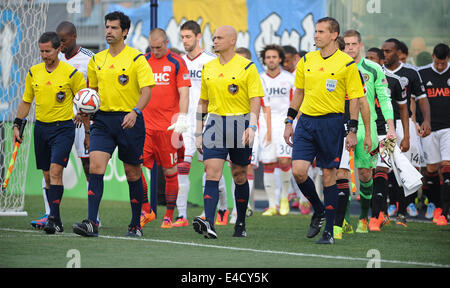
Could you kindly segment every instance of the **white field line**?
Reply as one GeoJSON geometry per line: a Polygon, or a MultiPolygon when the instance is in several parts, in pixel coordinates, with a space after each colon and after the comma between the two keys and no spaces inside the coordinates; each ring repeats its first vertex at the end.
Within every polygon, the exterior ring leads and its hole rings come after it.
{"type": "MultiPolygon", "coordinates": [[[[367,262],[371,260],[371,258],[366,258],[342,256],[338,256],[318,254],[305,253],[281,251],[269,250],[263,250],[248,248],[234,247],[204,244],[197,243],[155,239],[122,237],[118,236],[111,236],[99,235],[98,238],[118,240],[124,240],[139,241],[161,243],[197,247],[220,249],[238,251],[268,254],[286,255],[290,256],[318,258],[338,260],[360,261],[367,262]]],[[[421,266],[445,268],[450,268],[450,265],[428,262],[404,261],[383,259],[379,259],[380,263],[387,263],[411,266],[421,266]]],[[[16,232],[21,233],[38,233],[44,237],[50,237],[43,232],[35,230],[25,230],[5,228],[0,228],[0,231],[16,232]]],[[[57,236],[81,237],[73,233],[64,233],[60,234],[54,235],[52,237],[57,236]]]]}

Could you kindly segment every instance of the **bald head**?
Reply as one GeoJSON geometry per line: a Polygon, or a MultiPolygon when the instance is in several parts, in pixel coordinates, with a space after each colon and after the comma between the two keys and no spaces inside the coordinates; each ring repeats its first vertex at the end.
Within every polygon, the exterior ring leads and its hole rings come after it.
{"type": "Polygon", "coordinates": [[[220,54],[229,52],[230,51],[234,51],[237,39],[237,33],[235,29],[231,26],[221,26],[216,29],[216,30],[213,37],[214,48],[215,52],[220,54]]]}
{"type": "Polygon", "coordinates": [[[160,58],[166,55],[168,50],[168,39],[166,33],[163,29],[158,28],[154,28],[150,33],[149,38],[149,44],[151,51],[151,52],[156,58],[160,58]]]}
{"type": "Polygon", "coordinates": [[[153,41],[161,39],[163,41],[167,41],[167,35],[165,31],[163,29],[159,28],[154,28],[150,33],[149,37],[149,41],[153,41]]]}

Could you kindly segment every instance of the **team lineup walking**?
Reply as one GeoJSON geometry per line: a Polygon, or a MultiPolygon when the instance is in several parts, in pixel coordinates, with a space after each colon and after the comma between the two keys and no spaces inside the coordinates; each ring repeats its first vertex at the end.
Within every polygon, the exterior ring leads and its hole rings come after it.
{"type": "Polygon", "coordinates": [[[163,169],[166,209],[158,226],[163,229],[190,229],[207,239],[226,237],[252,238],[252,225],[245,220],[251,215],[267,219],[292,214],[295,209],[289,195],[300,199],[299,212],[312,216],[307,231],[295,236],[314,240],[318,244],[335,244],[345,240],[345,233],[383,233],[383,226],[395,225],[408,231],[408,219],[417,217],[420,203],[426,203],[425,218],[434,220],[432,225],[447,226],[450,201],[450,92],[449,46],[442,43],[434,47],[431,63],[420,68],[400,61],[402,41],[390,37],[377,47],[363,47],[364,35],[353,29],[342,31],[339,22],[331,17],[324,17],[314,22],[314,52],[296,51],[293,47],[267,43],[258,52],[265,69],[259,72],[252,58],[241,57],[237,29],[229,25],[218,26],[212,34],[212,52],[199,45],[202,36],[201,25],[193,20],[184,21],[177,32],[186,52],[173,51],[166,31],[158,27],[148,34],[148,53],[143,53],[127,44],[126,40],[131,28],[131,20],[125,13],[114,11],[104,16],[105,36],[108,48],[95,54],[76,43],[76,27],[64,20],[55,31],[42,34],[38,42],[43,63],[29,67],[22,99],[14,120],[13,142],[22,142],[19,129],[34,100],[36,120],[34,136],[36,168],[43,171],[42,188],[46,210],[43,217],[32,221],[31,226],[48,234],[62,233],[64,229],[59,209],[64,189],[62,175],[73,144],[82,162],[86,179],[87,217],[79,223],[71,223],[73,232],[84,237],[98,237],[102,230],[99,208],[104,191],[104,175],[115,148],[123,165],[129,189],[131,218],[125,237],[144,237],[144,226],[152,228],[157,219],[149,204],[150,192],[142,168],[153,169],[155,163],[163,169]],[[251,203],[254,188],[253,173],[259,162],[263,170],[263,186],[268,205],[262,213],[253,213],[251,203]],[[100,103],[95,113],[83,113],[72,101],[79,91],[86,88],[94,89],[100,103]],[[188,215],[188,194],[201,193],[204,211],[201,215],[188,215]],[[350,201],[356,201],[350,192],[353,186],[358,187],[359,218],[357,226],[352,227],[349,219],[350,201]],[[190,178],[194,155],[204,166],[202,185],[194,188],[190,178]],[[228,207],[223,165],[228,165],[231,170],[233,207],[228,207]],[[233,235],[222,235],[216,231],[216,226],[234,224],[233,235]],[[408,184],[414,180],[421,183],[412,188],[408,184]]]}

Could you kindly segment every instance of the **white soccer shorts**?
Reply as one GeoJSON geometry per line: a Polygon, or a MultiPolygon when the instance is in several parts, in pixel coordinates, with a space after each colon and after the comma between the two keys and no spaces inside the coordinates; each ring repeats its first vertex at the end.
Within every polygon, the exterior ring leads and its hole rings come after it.
{"type": "MultiPolygon", "coordinates": [[[[410,146],[410,149],[406,152],[402,152],[411,163],[414,167],[418,168],[422,167],[424,160],[424,156],[420,140],[420,136],[417,134],[415,125],[411,119],[409,119],[410,146]]],[[[400,119],[397,119],[396,122],[397,145],[399,148],[404,135],[403,131],[403,127],[400,119]]]]}
{"type": "Polygon", "coordinates": [[[438,130],[436,131],[432,131],[430,135],[426,137],[422,138],[422,143],[424,148],[424,156],[426,164],[434,164],[439,163],[443,161],[450,161],[450,127],[445,129],[438,130]]]}

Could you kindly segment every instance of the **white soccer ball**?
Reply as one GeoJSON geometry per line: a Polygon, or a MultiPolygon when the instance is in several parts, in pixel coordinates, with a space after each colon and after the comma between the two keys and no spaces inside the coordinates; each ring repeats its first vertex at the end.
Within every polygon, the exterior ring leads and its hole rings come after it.
{"type": "Polygon", "coordinates": [[[91,114],[92,114],[98,111],[100,107],[100,99],[98,94],[95,90],[88,88],[84,88],[77,92],[75,96],[74,97],[73,101],[78,112],[82,113],[91,114]]]}

